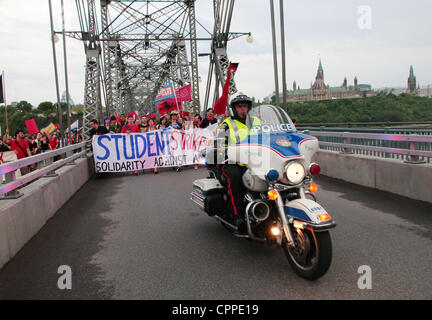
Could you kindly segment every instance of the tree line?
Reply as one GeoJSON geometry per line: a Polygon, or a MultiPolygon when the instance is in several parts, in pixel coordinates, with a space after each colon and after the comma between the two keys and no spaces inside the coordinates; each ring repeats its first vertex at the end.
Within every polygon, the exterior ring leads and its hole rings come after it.
{"type": "Polygon", "coordinates": [[[392,94],[378,94],[377,96],[352,99],[324,100],[318,101],[288,102],[286,110],[291,118],[296,118],[297,123],[330,123],[353,122],[415,122],[432,121],[432,99],[427,97],[420,97],[404,93],[397,96],[392,94]]]}

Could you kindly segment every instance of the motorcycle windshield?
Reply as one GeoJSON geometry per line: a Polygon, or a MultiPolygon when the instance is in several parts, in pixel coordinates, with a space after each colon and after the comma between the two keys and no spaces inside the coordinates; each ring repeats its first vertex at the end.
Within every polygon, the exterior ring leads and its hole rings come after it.
{"type": "Polygon", "coordinates": [[[290,118],[286,112],[282,109],[278,107],[270,105],[262,105],[254,108],[249,112],[246,119],[246,123],[247,127],[251,129],[253,133],[258,134],[267,133],[290,132],[295,132],[296,130],[295,126],[290,118]]]}
{"type": "Polygon", "coordinates": [[[305,142],[309,140],[316,140],[316,138],[301,133],[297,131],[292,121],[286,112],[282,109],[278,107],[270,105],[262,105],[252,109],[248,114],[246,124],[250,131],[248,137],[236,143],[237,147],[243,147],[247,146],[250,149],[256,147],[265,147],[281,157],[285,159],[289,159],[297,157],[301,157],[304,153],[313,153],[315,149],[301,151],[300,146],[305,142]]]}

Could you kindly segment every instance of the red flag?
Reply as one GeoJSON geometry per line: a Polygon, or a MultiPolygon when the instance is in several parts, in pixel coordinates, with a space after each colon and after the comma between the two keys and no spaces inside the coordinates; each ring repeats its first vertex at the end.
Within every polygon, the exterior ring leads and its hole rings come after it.
{"type": "Polygon", "coordinates": [[[115,113],[116,122],[119,124],[121,124],[121,122],[118,116],[117,117],[117,113],[115,113]]]}
{"type": "Polygon", "coordinates": [[[177,105],[175,101],[167,100],[163,101],[165,102],[160,103],[157,107],[158,111],[159,111],[160,115],[165,115],[163,114],[168,113],[174,110],[181,110],[181,104],[179,104],[177,105]]]}
{"type": "Polygon", "coordinates": [[[168,111],[168,113],[171,113],[173,111],[177,111],[181,110],[181,105],[180,107],[175,105],[171,107],[168,111]]]}
{"type": "Polygon", "coordinates": [[[158,110],[160,115],[163,115],[167,113],[169,109],[169,106],[167,102],[164,102],[160,103],[157,107],[158,110]]]}
{"type": "Polygon", "coordinates": [[[176,89],[176,98],[179,103],[185,101],[190,101],[192,100],[191,93],[191,84],[189,84],[187,85],[176,89]]]}
{"type": "Polygon", "coordinates": [[[33,118],[29,120],[25,120],[25,123],[27,127],[29,134],[36,134],[40,131],[39,130],[37,126],[34,118],[33,118]]]}
{"type": "Polygon", "coordinates": [[[238,66],[238,63],[232,63],[230,62],[227,74],[227,78],[223,88],[222,96],[215,102],[214,107],[214,114],[217,114],[222,115],[225,113],[228,102],[229,93],[229,89],[231,78],[231,71],[234,76],[238,66]]]}

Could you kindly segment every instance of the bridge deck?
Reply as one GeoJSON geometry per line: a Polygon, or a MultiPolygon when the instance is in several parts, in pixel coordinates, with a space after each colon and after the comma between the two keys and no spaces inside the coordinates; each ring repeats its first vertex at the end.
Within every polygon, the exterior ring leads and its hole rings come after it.
{"type": "Polygon", "coordinates": [[[235,238],[214,220],[202,213],[188,198],[193,179],[205,176],[206,172],[201,169],[176,173],[171,170],[162,171],[157,175],[150,173],[139,176],[111,176],[90,180],[0,272],[0,299],[9,299],[199,299],[395,299],[432,298],[432,205],[404,198],[324,177],[317,179],[319,189],[318,200],[336,220],[339,226],[331,232],[335,252],[329,273],[315,283],[309,283],[295,275],[289,266],[281,250],[257,243],[235,238]],[[58,275],[57,270],[60,265],[69,265],[72,269],[72,290],[58,290],[57,285],[58,275]],[[361,290],[356,286],[360,276],[357,272],[360,265],[369,265],[372,270],[372,290],[361,290]]]}

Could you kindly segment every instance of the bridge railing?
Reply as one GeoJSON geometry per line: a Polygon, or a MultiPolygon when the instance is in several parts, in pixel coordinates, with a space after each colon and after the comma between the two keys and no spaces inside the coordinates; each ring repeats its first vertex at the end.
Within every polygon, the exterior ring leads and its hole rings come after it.
{"type": "Polygon", "coordinates": [[[432,121],[414,122],[392,122],[388,121],[386,122],[346,122],[324,123],[299,123],[296,127],[311,128],[335,128],[339,129],[344,128],[350,130],[360,129],[361,130],[368,130],[372,129],[374,130],[397,129],[405,129],[410,130],[425,129],[432,130],[432,121]]]}
{"type": "Polygon", "coordinates": [[[296,126],[298,130],[302,131],[305,130],[313,131],[336,132],[341,132],[364,133],[373,133],[382,134],[380,133],[389,134],[409,134],[428,135],[432,136],[432,129],[407,128],[392,128],[388,127],[380,128],[373,128],[359,127],[355,128],[347,127],[332,127],[322,126],[316,127],[296,126]]]}
{"type": "Polygon", "coordinates": [[[431,163],[432,155],[432,135],[410,134],[371,133],[347,132],[338,132],[314,131],[304,130],[305,133],[315,136],[319,139],[320,149],[325,150],[357,154],[374,157],[398,159],[412,163],[431,163]]]}
{"type": "Polygon", "coordinates": [[[39,178],[56,176],[55,170],[65,165],[73,165],[75,160],[81,157],[85,157],[87,153],[86,148],[89,143],[87,142],[80,143],[58,149],[11,162],[0,165],[0,177],[3,182],[0,186],[0,199],[14,199],[24,195],[16,189],[39,178]],[[17,178],[17,171],[25,167],[33,165],[37,169],[27,174],[17,178]],[[55,161],[56,156],[59,160],[55,161]]]}

